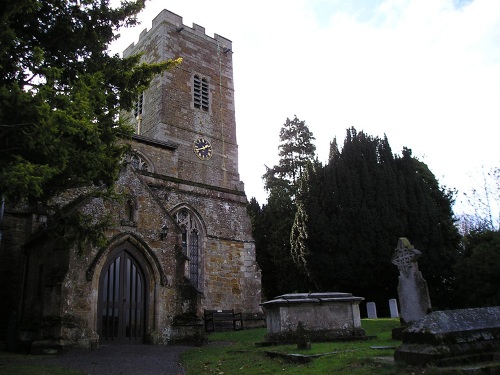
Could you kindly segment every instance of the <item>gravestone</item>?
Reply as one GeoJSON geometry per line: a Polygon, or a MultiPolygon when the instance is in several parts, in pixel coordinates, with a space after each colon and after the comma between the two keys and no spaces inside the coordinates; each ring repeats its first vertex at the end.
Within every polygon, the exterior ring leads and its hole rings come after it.
{"type": "Polygon", "coordinates": [[[369,319],[377,319],[377,317],[376,304],[373,302],[367,302],[367,314],[369,319]]]}
{"type": "Polygon", "coordinates": [[[421,320],[413,324],[403,331],[402,336],[403,344],[396,349],[394,356],[396,361],[418,366],[430,364],[441,365],[455,365],[465,363],[470,363],[493,360],[500,351],[500,306],[495,307],[475,308],[432,312],[421,320]]]}
{"type": "Polygon", "coordinates": [[[417,260],[421,256],[421,252],[413,247],[406,238],[400,238],[391,263],[396,265],[400,271],[398,289],[398,294],[401,311],[400,318],[403,325],[409,324],[417,321],[423,318],[430,311],[431,307],[427,283],[418,269],[417,260]]]}
{"type": "Polygon", "coordinates": [[[397,301],[396,299],[390,299],[389,302],[390,314],[391,318],[399,318],[399,315],[397,301]]]}

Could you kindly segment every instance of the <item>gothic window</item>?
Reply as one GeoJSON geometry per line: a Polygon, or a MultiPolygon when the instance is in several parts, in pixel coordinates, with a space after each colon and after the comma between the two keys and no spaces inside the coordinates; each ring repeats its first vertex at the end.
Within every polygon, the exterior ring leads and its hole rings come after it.
{"type": "Polygon", "coordinates": [[[144,158],[137,154],[133,154],[130,158],[131,165],[135,168],[139,170],[150,171],[150,169],[149,165],[145,159],[144,161],[144,158]]]}
{"type": "Polygon", "coordinates": [[[193,231],[190,236],[190,249],[189,253],[190,263],[189,262],[190,277],[189,277],[191,281],[194,285],[198,285],[199,266],[198,262],[199,256],[198,252],[199,250],[198,237],[198,233],[195,231],[193,231]]]}
{"type": "Polygon", "coordinates": [[[199,240],[200,238],[200,226],[198,222],[188,210],[183,209],[175,214],[177,222],[182,229],[182,249],[188,260],[186,267],[186,275],[194,286],[199,290],[201,289],[201,279],[200,275],[201,271],[201,245],[199,240]]]}
{"type": "Polygon", "coordinates": [[[194,107],[198,109],[202,109],[204,111],[209,111],[209,87],[207,79],[198,75],[194,75],[193,80],[193,95],[194,107]]]}

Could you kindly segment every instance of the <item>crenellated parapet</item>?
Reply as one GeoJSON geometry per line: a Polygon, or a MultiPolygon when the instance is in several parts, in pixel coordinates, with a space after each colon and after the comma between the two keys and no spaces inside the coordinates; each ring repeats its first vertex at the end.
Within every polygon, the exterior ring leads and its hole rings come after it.
{"type": "MultiPolygon", "coordinates": [[[[183,18],[176,14],[165,9],[158,14],[153,20],[151,29],[144,29],[140,34],[138,44],[149,38],[149,34],[154,32],[155,29],[164,23],[170,24],[174,26],[177,33],[191,33],[208,41],[212,40],[212,42],[219,45],[221,49],[225,52],[232,50],[232,41],[215,33],[213,38],[205,34],[205,28],[195,23],[190,27],[183,24],[183,18]]],[[[132,43],[124,50],[124,56],[128,56],[134,53],[136,48],[136,43],[132,43]]]]}

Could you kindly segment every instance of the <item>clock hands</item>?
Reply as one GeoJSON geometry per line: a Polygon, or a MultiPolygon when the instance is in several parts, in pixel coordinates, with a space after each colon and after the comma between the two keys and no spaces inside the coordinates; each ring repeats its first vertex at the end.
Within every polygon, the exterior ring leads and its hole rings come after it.
{"type": "Polygon", "coordinates": [[[196,147],[195,150],[197,151],[201,151],[206,149],[211,147],[209,146],[211,145],[207,145],[200,147],[196,147]]]}
{"type": "Polygon", "coordinates": [[[202,160],[208,160],[211,158],[212,154],[212,147],[210,143],[210,142],[203,138],[200,138],[195,141],[193,145],[193,149],[198,158],[202,160]]]}

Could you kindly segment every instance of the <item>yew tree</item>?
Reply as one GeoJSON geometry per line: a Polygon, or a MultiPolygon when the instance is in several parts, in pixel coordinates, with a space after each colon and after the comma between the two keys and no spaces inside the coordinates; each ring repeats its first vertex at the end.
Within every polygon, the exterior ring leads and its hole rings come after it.
{"type": "Polygon", "coordinates": [[[157,64],[140,64],[140,56],[125,58],[109,54],[109,46],[118,36],[119,28],[137,24],[137,13],[145,6],[142,0],[122,2],[120,6],[112,7],[109,0],[3,0],[0,4],[0,106],[0,194],[9,202],[45,203],[63,190],[89,184],[110,187],[116,179],[126,145],[121,140],[131,134],[131,128],[119,120],[119,110],[130,110],[140,92],[146,88],[153,77],[179,62],[170,60],[157,64]]]}
{"type": "Polygon", "coordinates": [[[306,172],[296,200],[297,211],[291,234],[292,252],[296,263],[307,275],[315,290],[329,290],[355,293],[377,303],[382,313],[386,313],[388,299],[397,297],[398,269],[390,262],[399,237],[407,237],[423,254],[419,262],[419,267],[428,283],[433,306],[450,307],[454,302],[454,274],[453,267],[457,258],[460,239],[452,213],[453,192],[440,185],[426,164],[414,157],[410,149],[404,148],[401,155],[393,154],[387,138],[374,137],[350,128],[347,133],[342,149],[338,148],[335,140],[332,144],[329,163],[324,166],[311,164],[306,172]]]}
{"type": "Polygon", "coordinates": [[[461,256],[456,265],[455,269],[457,277],[457,294],[459,298],[459,307],[473,307],[496,306],[500,305],[500,290],[498,287],[500,279],[500,231],[484,229],[474,229],[465,235],[463,241],[463,248],[461,256]]]}

